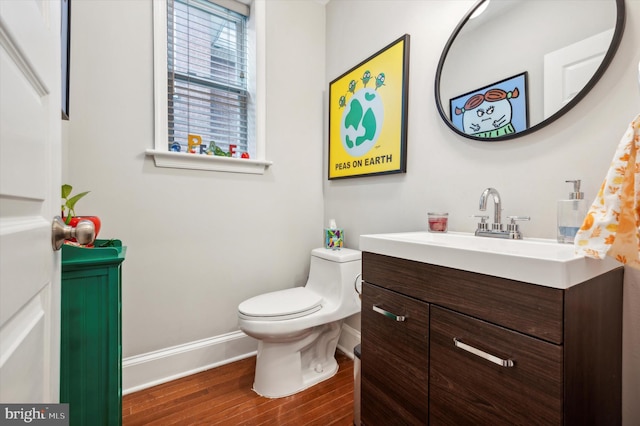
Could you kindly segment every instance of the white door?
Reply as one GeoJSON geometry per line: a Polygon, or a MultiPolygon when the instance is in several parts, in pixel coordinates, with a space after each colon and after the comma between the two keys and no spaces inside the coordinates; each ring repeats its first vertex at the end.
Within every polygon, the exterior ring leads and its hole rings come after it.
{"type": "Polygon", "coordinates": [[[0,0],[0,402],[44,403],[59,402],[60,290],[60,252],[53,252],[51,241],[52,217],[60,214],[61,125],[60,4],[59,0],[0,0]]]}
{"type": "Polygon", "coordinates": [[[544,56],[544,119],[548,118],[569,102],[578,93],[582,90],[593,76],[602,62],[611,42],[615,30],[611,29],[549,53],[544,56]]]}

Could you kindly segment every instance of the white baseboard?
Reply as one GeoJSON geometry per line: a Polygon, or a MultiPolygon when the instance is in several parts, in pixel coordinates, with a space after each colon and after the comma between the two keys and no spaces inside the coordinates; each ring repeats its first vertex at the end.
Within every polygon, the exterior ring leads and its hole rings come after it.
{"type": "Polygon", "coordinates": [[[122,368],[122,386],[124,395],[206,370],[255,355],[257,350],[257,341],[241,331],[234,332],[209,338],[123,359],[122,368]]]}
{"type": "MultiPolygon", "coordinates": [[[[131,393],[180,378],[226,364],[256,355],[257,347],[257,340],[251,338],[241,331],[230,333],[197,341],[123,359],[122,367],[123,395],[131,393]]],[[[344,323],[337,347],[350,358],[354,358],[353,349],[360,341],[360,332],[344,323]]]]}
{"type": "Polygon", "coordinates": [[[361,335],[360,331],[348,325],[343,323],[342,327],[342,331],[339,339],[337,347],[348,356],[353,359],[354,355],[353,351],[356,345],[360,343],[361,339],[361,335]]]}

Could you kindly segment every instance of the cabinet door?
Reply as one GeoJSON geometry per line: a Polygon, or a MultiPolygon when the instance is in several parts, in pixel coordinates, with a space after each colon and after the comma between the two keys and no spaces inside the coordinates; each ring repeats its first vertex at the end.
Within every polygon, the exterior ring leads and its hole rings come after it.
{"type": "Polygon", "coordinates": [[[61,361],[60,402],[69,403],[70,415],[69,425],[74,426],[93,425],[114,426],[122,424],[121,389],[122,385],[121,320],[121,271],[119,263],[115,265],[88,264],[82,265],[67,266],[63,264],[61,300],[62,311],[61,318],[61,361]]]}
{"type": "Polygon", "coordinates": [[[365,283],[363,287],[362,315],[361,372],[361,402],[362,424],[379,425],[428,424],[428,387],[429,345],[428,337],[429,317],[429,304],[365,283]]]}
{"type": "Polygon", "coordinates": [[[432,306],[430,335],[431,355],[430,384],[430,425],[558,425],[562,424],[562,398],[563,390],[562,347],[442,308],[432,306]]]}

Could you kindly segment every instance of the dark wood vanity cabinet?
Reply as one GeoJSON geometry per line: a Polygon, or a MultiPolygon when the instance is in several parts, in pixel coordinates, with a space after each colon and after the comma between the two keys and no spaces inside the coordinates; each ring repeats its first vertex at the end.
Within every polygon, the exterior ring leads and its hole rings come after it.
{"type": "Polygon", "coordinates": [[[361,370],[361,422],[366,425],[406,424],[427,425],[621,425],[622,311],[622,267],[566,289],[547,287],[366,252],[363,256],[363,276],[361,370]]]}
{"type": "Polygon", "coordinates": [[[562,347],[557,345],[442,308],[434,307],[431,313],[431,357],[429,410],[432,424],[482,424],[491,425],[540,424],[557,425],[562,424],[562,347]],[[456,342],[482,352],[478,356],[456,346],[456,342]],[[499,358],[490,361],[480,356],[485,354],[499,358]],[[511,366],[503,365],[513,361],[511,366]]]}
{"type": "Polygon", "coordinates": [[[362,323],[367,325],[367,332],[362,334],[362,346],[368,349],[361,355],[361,387],[367,391],[361,395],[361,404],[368,409],[362,413],[362,423],[373,425],[416,424],[425,424],[428,420],[428,407],[426,402],[428,398],[429,354],[429,304],[376,286],[365,284],[363,292],[363,305],[370,308],[362,311],[362,323]],[[401,313],[408,321],[400,317],[394,317],[395,313],[401,313]]]}

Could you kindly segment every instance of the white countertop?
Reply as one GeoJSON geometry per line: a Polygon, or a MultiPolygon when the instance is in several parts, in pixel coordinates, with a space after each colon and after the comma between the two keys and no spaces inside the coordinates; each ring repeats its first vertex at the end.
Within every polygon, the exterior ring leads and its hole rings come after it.
{"type": "Polygon", "coordinates": [[[561,289],[565,289],[619,267],[621,264],[608,257],[602,260],[588,258],[575,254],[573,245],[559,243],[554,240],[527,238],[519,240],[500,239],[476,236],[469,233],[450,232],[446,233],[414,232],[360,235],[359,250],[400,258],[494,276],[561,289]]]}

